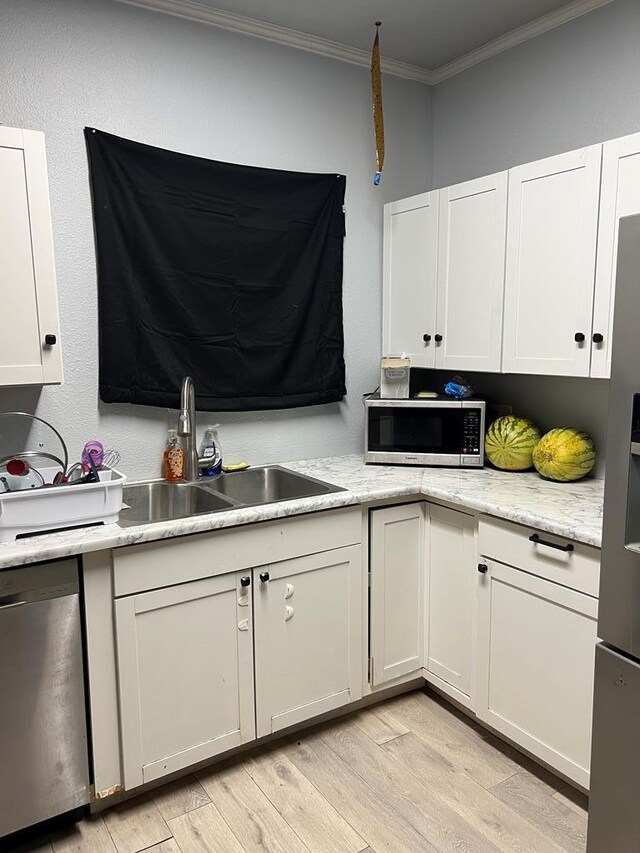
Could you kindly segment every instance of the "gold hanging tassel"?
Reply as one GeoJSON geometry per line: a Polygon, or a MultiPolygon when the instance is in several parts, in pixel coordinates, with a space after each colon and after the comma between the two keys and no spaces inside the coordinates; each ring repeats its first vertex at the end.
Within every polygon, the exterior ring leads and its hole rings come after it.
{"type": "Polygon", "coordinates": [[[381,22],[375,22],[376,30],[372,51],[371,64],[372,98],[373,114],[375,134],[376,154],[376,172],[374,178],[374,185],[379,185],[381,179],[385,153],[384,128],[382,94],[379,39],[379,29],[381,22]]]}

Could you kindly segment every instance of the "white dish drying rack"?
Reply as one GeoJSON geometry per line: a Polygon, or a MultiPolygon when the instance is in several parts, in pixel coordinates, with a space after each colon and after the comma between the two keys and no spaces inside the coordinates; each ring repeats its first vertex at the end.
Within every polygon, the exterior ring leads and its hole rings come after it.
{"type": "MultiPolygon", "coordinates": [[[[53,485],[34,489],[0,493],[0,543],[10,542],[21,536],[47,531],[81,527],[102,523],[107,524],[117,522],[122,504],[123,487],[127,477],[114,469],[99,470],[99,482],[76,484],[53,485]]],[[[40,468],[46,482],[51,482],[59,468],[40,468]]]]}

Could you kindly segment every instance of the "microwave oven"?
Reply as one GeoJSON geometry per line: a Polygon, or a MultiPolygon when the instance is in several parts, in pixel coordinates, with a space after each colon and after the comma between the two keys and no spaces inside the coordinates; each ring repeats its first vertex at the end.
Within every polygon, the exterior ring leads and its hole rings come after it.
{"type": "Polygon", "coordinates": [[[425,399],[382,399],[376,394],[365,399],[365,462],[370,463],[481,468],[484,464],[485,401],[472,399],[456,400],[445,397],[425,399]]]}

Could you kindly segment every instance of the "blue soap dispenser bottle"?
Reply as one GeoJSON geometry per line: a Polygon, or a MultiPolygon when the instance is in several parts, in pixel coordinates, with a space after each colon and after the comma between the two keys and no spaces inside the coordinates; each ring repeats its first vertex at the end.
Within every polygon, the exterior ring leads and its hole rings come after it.
{"type": "Polygon", "coordinates": [[[217,431],[219,424],[207,427],[204,433],[199,452],[201,475],[204,477],[211,477],[220,474],[222,469],[222,457],[220,443],[217,431]]]}

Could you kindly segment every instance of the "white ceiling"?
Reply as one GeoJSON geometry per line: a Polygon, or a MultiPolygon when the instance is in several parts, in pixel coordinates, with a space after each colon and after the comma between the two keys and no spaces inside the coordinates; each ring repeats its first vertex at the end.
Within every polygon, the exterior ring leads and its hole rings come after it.
{"type": "Polygon", "coordinates": [[[383,70],[429,83],[435,83],[516,45],[609,3],[614,0],[119,0],[129,3],[195,20],[359,64],[368,64],[376,20],[381,20],[381,51],[384,57],[383,70]]]}
{"type": "Polygon", "coordinates": [[[428,69],[435,69],[472,50],[544,15],[570,4],[570,0],[203,0],[202,4],[328,39],[361,49],[370,49],[376,20],[382,20],[381,41],[385,56],[428,69]]]}

